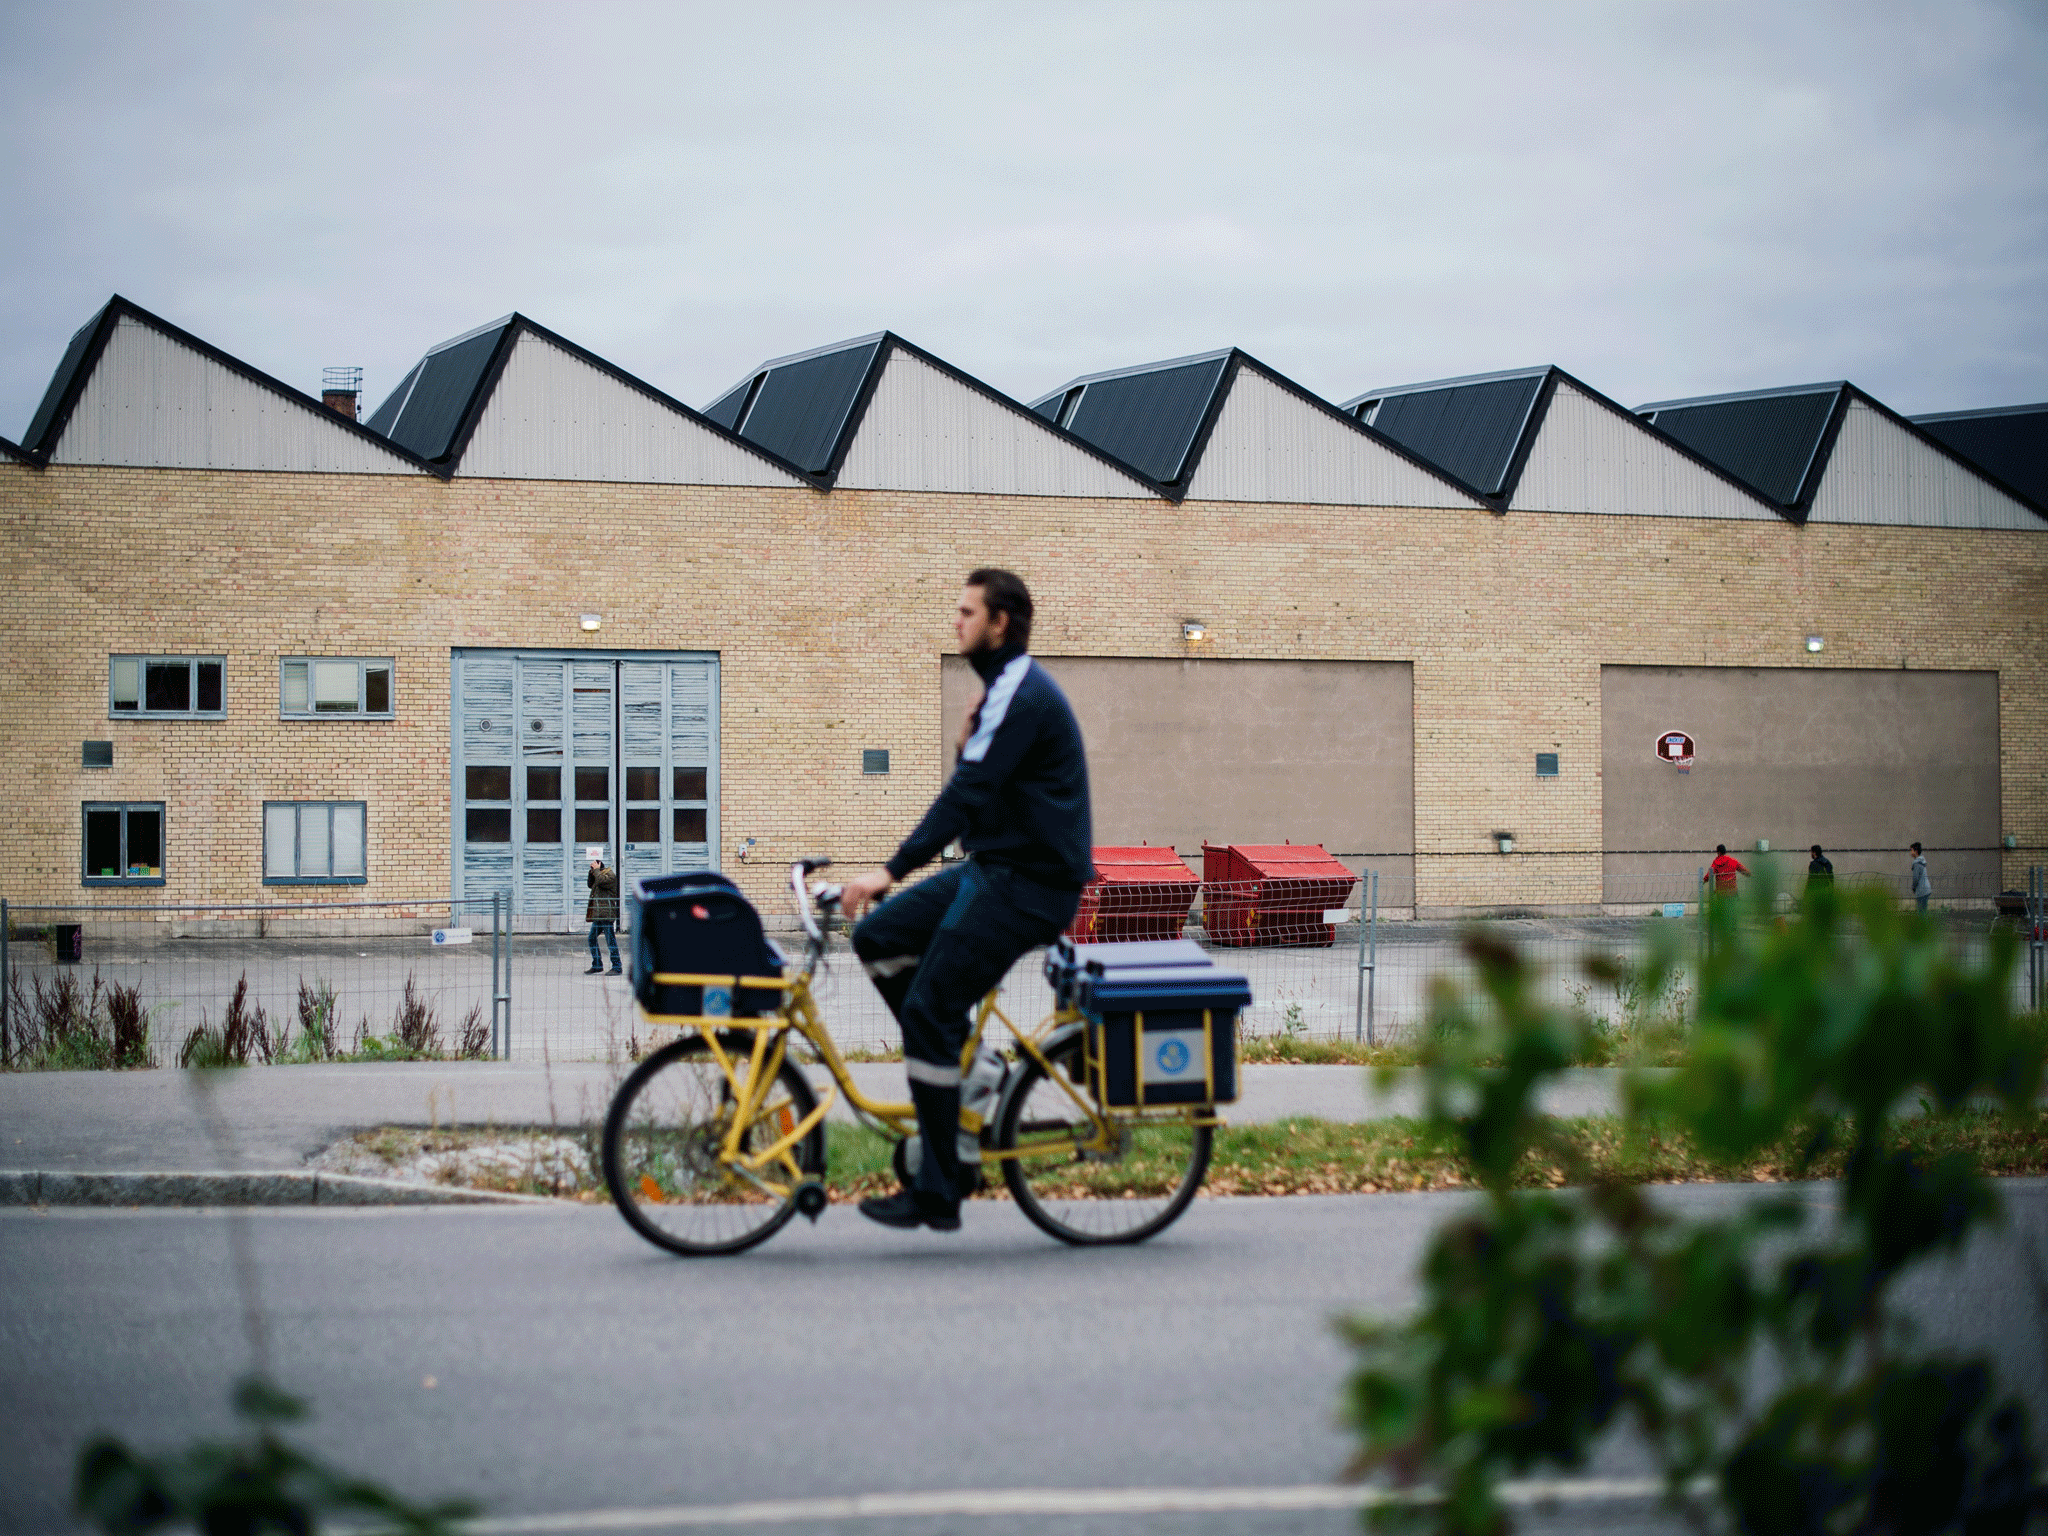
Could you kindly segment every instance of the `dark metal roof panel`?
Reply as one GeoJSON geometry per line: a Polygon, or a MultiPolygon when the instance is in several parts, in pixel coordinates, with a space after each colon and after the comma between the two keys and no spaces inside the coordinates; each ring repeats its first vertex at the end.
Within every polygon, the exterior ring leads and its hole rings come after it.
{"type": "Polygon", "coordinates": [[[0,458],[10,458],[33,465],[37,462],[34,456],[21,446],[4,438],[0,438],[0,458]]]}
{"type": "Polygon", "coordinates": [[[881,344],[880,338],[770,366],[738,428],[740,436],[814,474],[830,469],[845,424],[881,344]]]}
{"type": "Polygon", "coordinates": [[[1367,418],[1372,428],[1486,495],[1501,495],[1530,413],[1544,382],[1545,370],[1383,393],[1376,409],[1367,418]]]}
{"type": "Polygon", "coordinates": [[[74,334],[22,440],[23,448],[47,453],[49,446],[41,441],[50,424],[67,389],[76,375],[96,329],[110,306],[105,306],[74,334]]]}
{"type": "Polygon", "coordinates": [[[735,429],[753,381],[752,375],[703,410],[702,415],[730,431],[735,429]]]}
{"type": "Polygon", "coordinates": [[[1180,480],[1189,451],[1213,400],[1230,358],[1226,354],[1186,364],[1122,373],[1086,383],[1067,426],[1069,432],[1164,484],[1180,480]]]}
{"type": "Polygon", "coordinates": [[[1688,401],[1668,402],[1639,408],[1639,412],[1658,428],[1778,504],[1791,508],[1806,499],[1811,490],[1808,480],[1843,386],[1831,384],[1800,391],[1770,392],[1688,401]]]}
{"type": "Polygon", "coordinates": [[[1942,413],[1911,418],[1914,424],[1947,447],[2041,507],[2048,507],[2048,402],[1993,410],[1942,413]]]}
{"type": "Polygon", "coordinates": [[[418,367],[418,379],[386,434],[393,442],[429,460],[443,459],[451,450],[456,433],[510,321],[509,320],[462,337],[428,354],[418,367]]]}
{"type": "Polygon", "coordinates": [[[380,406],[367,419],[365,423],[370,429],[388,437],[411,389],[418,377],[422,364],[416,363],[380,406]]]}

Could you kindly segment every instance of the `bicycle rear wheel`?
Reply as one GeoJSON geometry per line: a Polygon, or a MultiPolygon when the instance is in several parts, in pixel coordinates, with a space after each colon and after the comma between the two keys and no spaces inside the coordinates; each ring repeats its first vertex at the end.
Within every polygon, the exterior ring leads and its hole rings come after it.
{"type": "MultiPolygon", "coordinates": [[[[766,1191],[718,1160],[737,1105],[733,1086],[701,1037],[692,1034],[655,1052],[628,1077],[609,1108],[602,1145],[604,1175],[613,1200],[629,1224],[646,1239],[679,1255],[735,1254],[774,1235],[796,1212],[795,1198],[766,1191]]],[[[815,1107],[816,1098],[796,1064],[784,1060],[773,1085],[741,1136],[740,1149],[759,1151],[784,1137],[815,1107]]],[[[821,1177],[825,1166],[825,1132],[822,1120],[789,1150],[804,1176],[821,1177]]],[[[752,1038],[737,1035],[721,1039],[744,1087],[752,1038]]],[[[778,1162],[761,1171],[765,1181],[791,1186],[790,1169],[778,1162]]]]}
{"type": "Polygon", "coordinates": [[[1210,1160],[1214,1130],[1177,1121],[1126,1122],[1122,1146],[1108,1153],[1082,1151],[1081,1143],[1094,1139],[1094,1124],[1066,1088],[1086,1099],[1078,1035],[1049,1054],[1066,1087],[1029,1056],[1019,1063],[1020,1077],[998,1124],[995,1145],[1000,1150],[1019,1149],[1028,1155],[1002,1158],[1003,1177],[1019,1208],[1037,1226],[1062,1241],[1081,1246],[1138,1243],[1162,1231],[1184,1212],[1199,1190],[1210,1160]]]}

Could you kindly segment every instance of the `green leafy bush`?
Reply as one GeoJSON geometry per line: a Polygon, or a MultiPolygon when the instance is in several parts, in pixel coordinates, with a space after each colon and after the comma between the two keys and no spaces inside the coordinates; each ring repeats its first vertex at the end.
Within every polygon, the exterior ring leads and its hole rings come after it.
{"type": "Polygon", "coordinates": [[[415,1506],[374,1482],[341,1474],[283,1440],[278,1426],[305,1417],[305,1405],[256,1375],[239,1382],[232,1398],[237,1415],[252,1427],[247,1437],[237,1441],[204,1441],[159,1457],[143,1456],[111,1436],[94,1439],[82,1449],[77,1463],[75,1503],[79,1515],[108,1536],[136,1536],[165,1527],[215,1533],[308,1533],[319,1530],[323,1516],[354,1516],[356,1525],[417,1536],[451,1536],[476,1507],[465,1500],[415,1506]]]}
{"type": "MultiPolygon", "coordinates": [[[[1879,893],[1816,893],[1795,921],[1777,922],[1763,881],[1751,903],[1713,903],[1678,1069],[1628,1082],[1628,1121],[1640,1134],[1680,1134],[1707,1156],[1736,1167],[1788,1141],[1841,1166],[1838,1219],[1812,1224],[1801,1201],[1763,1196],[1718,1219],[1683,1218],[1608,1175],[1569,1192],[1516,1189],[1516,1171],[1532,1153],[1572,1170],[1579,1154],[1537,1110],[1545,1081],[1588,1052],[1588,1018],[1541,1003],[1532,970],[1511,947],[1474,935],[1465,945],[1480,977],[1476,995],[1438,986],[1423,1060],[1429,1119],[1459,1139],[1485,1195],[1438,1231],[1423,1258],[1421,1310],[1409,1321],[1353,1320],[1345,1328],[1358,1354],[1346,1410],[1362,1441],[1358,1468],[1435,1484],[1439,1498],[1380,1509],[1377,1520],[1426,1522],[1442,1533],[1497,1533],[1509,1526],[1495,1486],[1511,1474],[1581,1466],[1600,1435],[1631,1423],[1652,1449],[1675,1497],[1705,1478],[1741,1528],[1754,1531],[2018,1531],[2036,1480],[2021,1405],[1998,1392],[1988,1363],[1920,1351],[1891,1301],[1899,1277],[1924,1259],[1954,1251],[1999,1209],[1995,1189],[1966,1154],[1915,1152],[1896,1133],[1901,1107],[1956,1117],[1982,1094],[2025,1112],[2041,1086],[2040,1021],[2014,1017],[2008,1004],[2013,945],[2002,935],[1979,963],[1958,958],[1938,920],[1901,912],[1879,893]],[[1754,1386],[1769,1363],[1777,1389],[1760,1400],[1754,1386]]],[[[1668,949],[1635,975],[1596,967],[1592,979],[1654,997],[1665,989],[1677,956],[1668,949]]]]}

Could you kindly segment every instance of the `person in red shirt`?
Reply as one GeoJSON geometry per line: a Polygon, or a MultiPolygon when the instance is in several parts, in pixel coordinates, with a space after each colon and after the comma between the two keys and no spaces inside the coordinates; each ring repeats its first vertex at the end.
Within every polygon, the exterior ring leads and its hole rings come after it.
{"type": "Polygon", "coordinates": [[[1737,876],[1752,873],[1736,859],[1730,855],[1725,844],[1718,844],[1716,850],[1716,856],[1702,878],[1702,884],[1711,882],[1713,895],[1733,895],[1737,890],[1737,876]]]}

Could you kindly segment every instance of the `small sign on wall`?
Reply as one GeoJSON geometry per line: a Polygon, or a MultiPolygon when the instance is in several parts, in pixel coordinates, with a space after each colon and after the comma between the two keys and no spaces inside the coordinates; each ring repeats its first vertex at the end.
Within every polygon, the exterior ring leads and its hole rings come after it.
{"type": "Polygon", "coordinates": [[[1695,753],[1694,739],[1687,733],[1680,731],[1667,731],[1660,734],[1657,741],[1656,750],[1659,759],[1672,765],[1682,772],[1688,772],[1693,764],[1695,753]]]}

